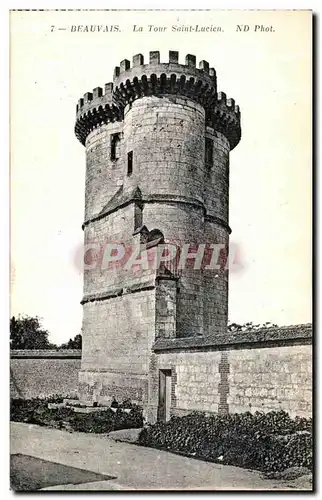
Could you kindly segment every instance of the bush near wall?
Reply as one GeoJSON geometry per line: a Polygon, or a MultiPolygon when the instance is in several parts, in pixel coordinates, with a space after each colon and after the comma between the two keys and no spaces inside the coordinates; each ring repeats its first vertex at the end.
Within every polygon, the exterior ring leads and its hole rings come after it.
{"type": "Polygon", "coordinates": [[[146,446],[172,451],[204,460],[259,470],[265,472],[281,471],[291,467],[301,467],[312,468],[312,419],[298,418],[292,419],[285,411],[273,411],[266,414],[261,412],[236,414],[218,414],[208,416],[204,414],[195,412],[183,417],[172,417],[167,423],[159,422],[143,429],[139,436],[139,444],[146,446]]]}
{"type": "Polygon", "coordinates": [[[87,414],[81,413],[75,413],[72,408],[66,406],[53,409],[48,409],[48,402],[60,403],[64,399],[60,397],[55,398],[14,399],[11,400],[10,415],[11,421],[35,424],[61,429],[91,433],[107,433],[116,430],[135,428],[139,428],[143,426],[142,409],[132,403],[129,407],[128,403],[119,406],[115,412],[110,409],[87,414]],[[130,412],[124,412],[125,407],[130,409],[130,412]]]}

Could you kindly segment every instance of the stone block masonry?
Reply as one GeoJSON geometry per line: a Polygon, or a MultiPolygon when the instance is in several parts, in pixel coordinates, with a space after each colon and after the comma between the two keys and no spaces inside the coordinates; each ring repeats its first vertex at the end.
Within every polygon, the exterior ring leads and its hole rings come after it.
{"type": "MultiPolygon", "coordinates": [[[[84,355],[83,368],[80,372],[81,351],[11,351],[10,372],[11,376],[10,387],[11,397],[21,397],[26,398],[51,396],[55,394],[73,396],[78,391],[84,402],[91,404],[95,401],[107,405],[113,396],[119,401],[129,399],[143,406],[148,420],[154,422],[158,416],[160,371],[168,370],[171,374],[170,415],[182,415],[194,411],[227,413],[284,410],[292,416],[312,417],[312,325],[264,329],[253,332],[227,333],[217,338],[216,342],[205,339],[203,345],[194,338],[177,339],[170,336],[162,340],[158,339],[153,343],[153,335],[143,328],[141,333],[139,320],[136,325],[128,326],[128,333],[124,336],[123,351],[119,345],[117,350],[112,339],[107,338],[106,350],[98,349],[97,358],[84,355]],[[134,355],[128,358],[128,342],[134,355]]],[[[167,296],[166,280],[160,293],[167,296]]],[[[143,295],[137,302],[145,303],[143,295]]],[[[99,338],[96,345],[101,346],[99,338]]],[[[123,314],[120,309],[119,319],[123,314]]]]}
{"type": "Polygon", "coordinates": [[[79,391],[81,399],[89,403],[94,401],[107,404],[115,397],[119,400],[131,399],[134,403],[147,404],[148,398],[147,378],[148,376],[150,355],[154,338],[155,312],[154,289],[138,291],[101,301],[95,301],[84,304],[84,315],[83,330],[85,327],[86,335],[83,339],[82,367],[79,376],[79,391]]]}
{"type": "MultiPolygon", "coordinates": [[[[292,416],[312,417],[312,325],[298,325],[287,327],[263,329],[252,332],[241,332],[219,336],[211,341],[204,340],[203,346],[194,339],[177,339],[156,341],[154,345],[155,377],[158,378],[158,371],[166,368],[171,369],[175,377],[173,384],[174,395],[171,413],[176,416],[193,410],[210,412],[229,413],[281,410],[288,412],[292,416]]],[[[156,418],[155,412],[150,411],[150,419],[156,418]]]]}
{"type": "Polygon", "coordinates": [[[81,350],[62,350],[58,351],[44,350],[15,350],[10,352],[10,396],[13,398],[21,398],[28,399],[38,397],[46,397],[56,395],[60,395],[68,397],[72,397],[77,395],[78,385],[78,377],[81,364],[81,350]]]}
{"type": "Polygon", "coordinates": [[[311,416],[312,410],[312,347],[308,345],[303,346],[290,346],[256,349],[249,349],[230,352],[228,363],[230,372],[228,377],[229,389],[227,400],[230,412],[251,411],[264,411],[284,409],[292,416],[311,416]]]}

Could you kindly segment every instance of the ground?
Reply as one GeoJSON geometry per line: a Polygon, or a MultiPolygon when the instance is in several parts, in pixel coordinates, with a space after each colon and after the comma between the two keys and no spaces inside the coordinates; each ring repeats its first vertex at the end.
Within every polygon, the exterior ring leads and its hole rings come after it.
{"type": "MultiPolygon", "coordinates": [[[[287,484],[280,481],[264,479],[259,472],[246,470],[241,468],[216,464],[184,457],[167,452],[116,441],[105,435],[97,435],[81,433],[73,433],[22,423],[11,423],[11,481],[12,489],[83,490],[181,490],[185,489],[208,490],[245,490],[294,489],[294,485],[287,484]]],[[[297,488],[304,488],[300,484],[297,488]]]]}

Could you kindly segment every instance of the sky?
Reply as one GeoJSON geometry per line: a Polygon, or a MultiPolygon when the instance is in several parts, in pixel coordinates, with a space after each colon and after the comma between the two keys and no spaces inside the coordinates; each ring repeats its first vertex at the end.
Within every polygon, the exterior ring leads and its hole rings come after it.
{"type": "Polygon", "coordinates": [[[147,61],[149,50],[160,50],[162,61],[167,62],[169,50],[179,50],[179,62],[183,64],[186,53],[196,54],[198,61],[204,59],[217,71],[218,90],[234,98],[241,110],[242,140],[230,155],[230,224],[232,231],[230,239],[240,250],[242,268],[230,274],[229,303],[230,321],[262,323],[269,321],[282,325],[311,322],[311,185],[312,181],[311,130],[311,15],[304,11],[231,11],[185,12],[112,11],[32,12],[11,12],[10,28],[11,42],[11,108],[11,314],[37,315],[43,318],[43,325],[50,331],[50,341],[61,343],[80,332],[82,317],[82,271],[76,263],[83,240],[82,224],[84,212],[85,150],[74,135],[76,103],[83,94],[112,80],[114,66],[138,53],[143,53],[147,61]],[[74,32],[71,27],[80,25],[119,25],[121,32],[74,32]],[[197,32],[172,32],[171,25],[186,26],[221,26],[221,31],[197,32]],[[167,29],[149,32],[149,25],[167,29]],[[269,29],[254,31],[255,24],[269,29]],[[134,25],[144,27],[142,32],[134,31],[134,25]],[[237,25],[243,26],[242,31],[237,31],[237,25]]]}

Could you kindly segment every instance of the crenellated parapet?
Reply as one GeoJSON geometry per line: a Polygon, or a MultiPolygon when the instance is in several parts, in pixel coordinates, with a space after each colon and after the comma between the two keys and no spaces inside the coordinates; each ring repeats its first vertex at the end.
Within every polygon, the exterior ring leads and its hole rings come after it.
{"type": "Polygon", "coordinates": [[[149,53],[149,63],[144,65],[144,56],[140,54],[133,55],[132,63],[125,58],[114,70],[113,83],[105,84],[105,92],[99,87],[87,93],[78,101],[75,134],[83,145],[87,136],[93,129],[109,122],[122,121],[125,107],[132,104],[135,100],[148,96],[179,95],[197,102],[205,108],[207,124],[216,130],[222,132],[228,139],[232,150],[238,144],[241,135],[240,128],[240,112],[233,99],[227,99],[224,93],[217,94],[217,81],[215,69],[209,67],[209,62],[202,60],[196,66],[196,56],[189,54],[185,57],[185,65],[179,64],[179,52],[170,50],[168,62],[164,63],[160,62],[160,54],[157,50],[149,53]]]}
{"type": "Polygon", "coordinates": [[[144,64],[144,56],[141,54],[133,55],[132,66],[129,60],[123,60],[114,70],[114,94],[119,102],[123,104],[124,106],[143,96],[170,94],[179,94],[193,99],[204,105],[210,104],[215,101],[217,89],[216,86],[216,74],[214,68],[209,68],[208,61],[200,61],[198,69],[196,66],[196,56],[188,54],[185,59],[185,65],[179,64],[179,53],[176,51],[169,51],[169,59],[167,63],[160,63],[160,53],[154,50],[150,55],[148,64],[144,64]]]}
{"type": "Polygon", "coordinates": [[[75,132],[76,136],[83,145],[85,145],[86,138],[91,131],[103,124],[116,121],[123,121],[123,111],[124,107],[117,106],[113,101],[113,83],[107,83],[104,90],[100,87],[95,88],[92,92],[88,92],[84,94],[83,98],[79,99],[76,109],[76,117],[75,132]]]}
{"type": "Polygon", "coordinates": [[[185,57],[185,65],[179,64],[179,53],[176,51],[169,51],[169,58],[167,63],[160,63],[160,55],[159,51],[153,51],[149,53],[149,63],[144,65],[144,56],[141,54],[134,55],[132,59],[132,66],[129,60],[125,60],[121,61],[120,66],[115,67],[114,72],[113,81],[115,86],[119,86],[128,80],[132,81],[136,77],[140,79],[143,74],[149,77],[153,73],[159,78],[163,73],[168,77],[175,73],[178,79],[184,74],[187,80],[193,78],[196,80],[202,80],[203,84],[206,84],[216,90],[216,74],[214,68],[209,68],[209,63],[203,60],[199,62],[198,68],[196,65],[196,56],[189,54],[185,57]]]}
{"type": "Polygon", "coordinates": [[[239,142],[241,137],[240,116],[240,111],[239,107],[232,98],[227,99],[225,92],[219,92],[217,95],[217,99],[213,107],[206,109],[206,121],[207,125],[212,127],[215,131],[223,133],[230,143],[230,149],[232,150],[239,142]]]}

